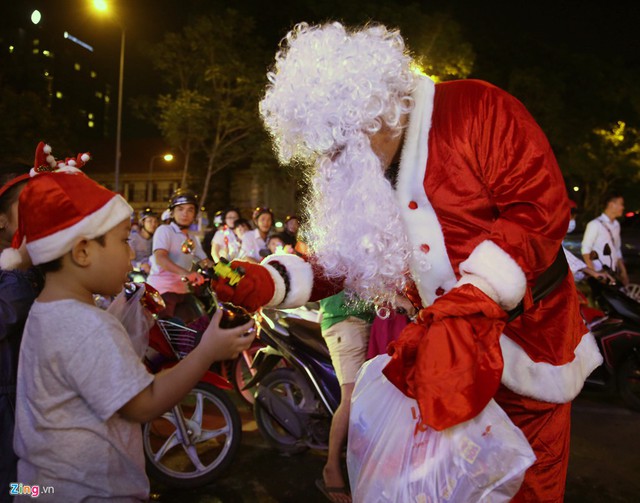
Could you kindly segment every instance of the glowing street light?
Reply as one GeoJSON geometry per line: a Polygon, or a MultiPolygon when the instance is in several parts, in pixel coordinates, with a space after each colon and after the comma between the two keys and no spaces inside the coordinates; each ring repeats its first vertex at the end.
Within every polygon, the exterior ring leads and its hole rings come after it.
{"type": "Polygon", "coordinates": [[[149,172],[147,190],[147,203],[152,202],[152,177],[154,161],[159,158],[163,158],[165,162],[171,162],[174,158],[173,154],[169,153],[164,154],[156,155],[150,158],[149,168],[149,172]]]}
{"type": "Polygon", "coordinates": [[[31,15],[31,20],[34,25],[36,25],[41,21],[42,17],[40,11],[38,11],[37,9],[33,11],[31,15]]]}
{"type": "MultiPolygon", "coordinates": [[[[119,176],[120,170],[121,148],[122,109],[123,95],[124,62],[125,46],[125,27],[114,18],[121,30],[120,59],[118,96],[117,117],[116,144],[115,167],[115,192],[119,192],[119,176]]],[[[93,6],[95,10],[104,13],[108,13],[109,9],[106,0],[93,0],[93,6]]]]}
{"type": "Polygon", "coordinates": [[[574,192],[577,192],[581,189],[577,186],[574,186],[573,189],[574,192]]]}

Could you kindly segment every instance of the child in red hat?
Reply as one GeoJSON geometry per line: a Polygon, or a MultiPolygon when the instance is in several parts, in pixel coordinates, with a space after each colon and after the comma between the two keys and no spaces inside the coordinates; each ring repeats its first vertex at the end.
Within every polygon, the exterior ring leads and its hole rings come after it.
{"type": "Polygon", "coordinates": [[[214,360],[231,359],[251,343],[252,337],[243,337],[251,324],[228,330],[219,329],[219,313],[204,333],[200,344],[173,369],[155,376],[149,374],[132,347],[131,341],[120,321],[93,305],[93,294],[114,295],[119,293],[126,279],[133,253],[128,243],[131,208],[124,199],[88,178],[77,168],[86,158],[57,163],[41,143],[38,148],[45,157],[48,172],[38,174],[38,162],[34,175],[28,182],[19,199],[19,228],[13,243],[15,249],[24,239],[30,259],[45,273],[45,286],[29,313],[23,336],[18,373],[15,448],[18,457],[18,483],[53,487],[58,501],[98,499],[147,500],[149,493],[149,483],[145,471],[140,424],[157,417],[177,403],[199,380],[214,360]]]}

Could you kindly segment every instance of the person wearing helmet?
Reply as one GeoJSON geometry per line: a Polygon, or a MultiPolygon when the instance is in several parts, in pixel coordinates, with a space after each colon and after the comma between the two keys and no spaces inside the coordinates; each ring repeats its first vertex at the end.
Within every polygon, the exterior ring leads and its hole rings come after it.
{"type": "Polygon", "coordinates": [[[131,233],[129,239],[129,243],[135,254],[132,264],[133,267],[142,271],[146,274],[149,274],[151,267],[149,262],[152,254],[152,238],[159,224],[158,216],[151,208],[146,208],[140,212],[138,222],[140,231],[131,233]]]}
{"type": "Polygon", "coordinates": [[[171,213],[171,222],[158,228],[153,237],[151,269],[147,282],[159,291],[166,303],[166,307],[160,316],[171,317],[175,316],[177,307],[184,302],[186,296],[189,292],[189,284],[199,285],[204,282],[204,277],[192,270],[194,263],[206,267],[213,266],[212,262],[207,258],[197,237],[189,231],[189,227],[194,223],[199,208],[197,197],[193,191],[186,189],[177,189],[171,197],[169,203],[169,209],[171,213]]]}

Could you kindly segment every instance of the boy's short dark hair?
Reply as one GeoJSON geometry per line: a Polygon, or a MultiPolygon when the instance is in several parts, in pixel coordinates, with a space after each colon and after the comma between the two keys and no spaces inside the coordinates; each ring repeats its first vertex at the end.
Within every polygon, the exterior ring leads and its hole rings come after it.
{"type": "MultiPolygon", "coordinates": [[[[47,273],[52,273],[61,270],[62,266],[62,257],[53,260],[45,263],[40,264],[36,266],[43,276],[47,273]]],[[[98,242],[103,248],[106,244],[106,239],[105,234],[97,237],[91,240],[98,242]]]]}

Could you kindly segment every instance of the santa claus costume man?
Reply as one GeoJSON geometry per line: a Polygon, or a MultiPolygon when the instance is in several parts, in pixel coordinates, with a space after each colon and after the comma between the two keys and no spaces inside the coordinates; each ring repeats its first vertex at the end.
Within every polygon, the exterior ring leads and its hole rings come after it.
{"type": "Polygon", "coordinates": [[[415,323],[409,325],[390,349],[393,358],[383,373],[399,388],[418,401],[423,421],[438,431],[476,416],[493,397],[526,436],[537,457],[515,499],[519,501],[562,501],[569,453],[570,403],[601,358],[593,338],[581,321],[572,278],[557,256],[570,218],[564,182],[548,141],[525,107],[513,96],[485,82],[470,80],[437,83],[418,73],[399,33],[376,24],[352,31],[333,22],[320,26],[298,25],[284,38],[259,109],[282,162],[301,161],[307,164],[312,190],[308,211],[308,243],[314,257],[307,262],[295,256],[271,256],[260,266],[250,267],[235,291],[218,285],[223,296],[254,309],[263,304],[291,307],[329,293],[326,285],[339,284],[375,302],[395,305],[410,279],[416,284],[422,309],[415,323]],[[534,296],[541,279],[552,280],[552,290],[535,303],[534,296]],[[507,312],[519,308],[522,313],[507,323],[507,312]]]}

